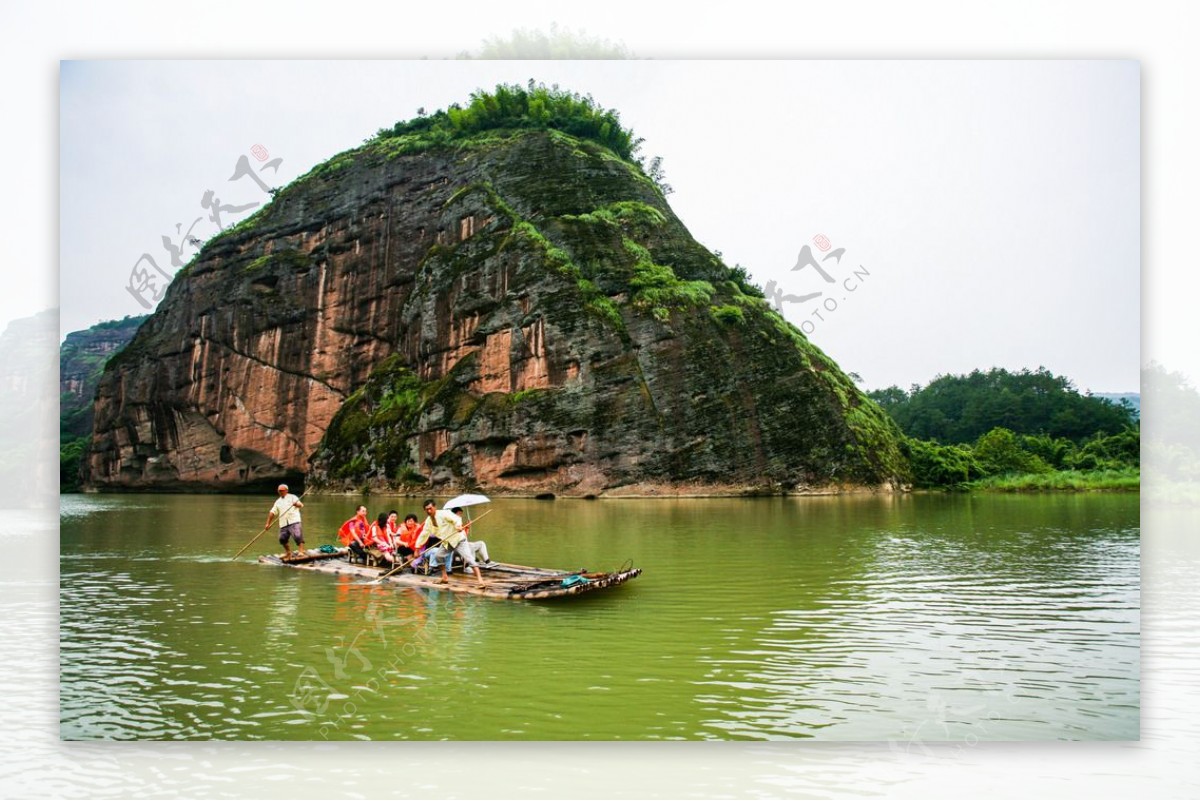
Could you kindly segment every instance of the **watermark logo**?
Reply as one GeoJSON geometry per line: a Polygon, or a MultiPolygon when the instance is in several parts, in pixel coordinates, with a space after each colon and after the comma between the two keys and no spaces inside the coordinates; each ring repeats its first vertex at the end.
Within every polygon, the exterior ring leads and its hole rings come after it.
{"type": "MultiPolygon", "coordinates": [[[[204,241],[193,233],[197,225],[206,220],[216,225],[218,232],[232,222],[221,216],[239,214],[261,205],[258,201],[238,204],[224,203],[214,189],[206,189],[201,196],[200,205],[209,214],[195,218],[184,233],[182,223],[175,224],[176,236],[162,235],[162,246],[176,271],[185,264],[184,249],[189,247],[197,252],[204,241]]],[[[150,252],[144,252],[133,264],[125,289],[145,309],[151,309],[161,299],[174,275],[162,267],[150,252]]],[[[273,195],[276,190],[269,187],[258,175],[269,168],[277,174],[282,158],[269,159],[270,154],[262,144],[255,144],[250,152],[258,162],[265,162],[255,171],[246,155],[241,155],[236,161],[233,174],[227,182],[235,182],[247,177],[263,193],[273,195]]]]}
{"type": "Polygon", "coordinates": [[[856,292],[871,274],[861,263],[856,269],[842,266],[842,259],[846,252],[844,247],[833,248],[831,240],[823,234],[818,234],[812,238],[812,242],[823,255],[819,260],[809,244],[804,244],[790,272],[801,272],[811,269],[801,277],[807,284],[818,278],[825,285],[821,290],[800,294],[790,293],[773,280],[767,283],[764,292],[781,314],[784,310],[784,304],[808,304],[815,301],[815,305],[809,308],[807,317],[801,321],[799,326],[805,334],[810,335],[845,303],[852,293],[856,292]]]}
{"type": "Polygon", "coordinates": [[[977,703],[966,706],[953,707],[939,694],[934,693],[927,702],[930,715],[926,718],[904,727],[899,738],[889,738],[889,747],[893,753],[934,757],[948,746],[956,757],[964,747],[974,747],[981,739],[980,735],[988,736],[990,729],[984,717],[988,710],[987,703],[977,703]],[[958,734],[956,726],[952,731],[951,720],[976,720],[971,729],[964,734],[958,734]]]}
{"type": "Polygon", "coordinates": [[[1017,701],[1014,689],[1010,686],[997,684],[989,679],[962,671],[954,693],[932,689],[926,699],[927,716],[904,725],[897,737],[888,737],[890,750],[895,754],[935,758],[959,758],[981,741],[1003,739],[1005,732],[993,728],[992,724],[1011,716],[1011,709],[1017,701]]]}

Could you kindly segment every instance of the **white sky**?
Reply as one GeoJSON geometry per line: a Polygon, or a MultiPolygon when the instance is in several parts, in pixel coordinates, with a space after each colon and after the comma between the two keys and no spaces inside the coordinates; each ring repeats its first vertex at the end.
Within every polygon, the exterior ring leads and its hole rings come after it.
{"type": "Polygon", "coordinates": [[[249,180],[229,183],[237,159],[258,143],[283,160],[277,177],[265,172],[266,183],[278,186],[399,119],[466,100],[474,89],[534,79],[592,95],[646,139],[643,154],[663,156],[672,207],[698,240],[791,296],[825,293],[812,301],[784,303],[785,315],[869,388],[927,382],[939,373],[1044,366],[1092,391],[1137,391],[1139,366],[1139,64],[1131,61],[706,61],[522,62],[415,60],[407,61],[66,62],[61,68],[61,332],[144,311],[125,289],[131,269],[144,251],[173,273],[160,240],[181,225],[203,240],[218,230],[199,202],[209,188],[226,204],[266,199],[249,180]],[[840,264],[824,263],[838,283],[827,286],[813,269],[791,272],[801,248],[821,233],[846,252],[840,264]],[[870,276],[851,278],[861,264],[870,276]]]}

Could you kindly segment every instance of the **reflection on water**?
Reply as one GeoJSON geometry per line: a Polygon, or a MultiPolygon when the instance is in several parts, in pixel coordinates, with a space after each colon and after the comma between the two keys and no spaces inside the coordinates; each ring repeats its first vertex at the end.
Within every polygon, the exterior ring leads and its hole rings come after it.
{"type": "MultiPolygon", "coordinates": [[[[954,496],[541,503],[505,500],[478,533],[501,558],[526,564],[607,569],[632,557],[646,574],[622,589],[561,603],[509,603],[366,583],[360,579],[267,567],[230,557],[253,535],[265,503],[248,497],[134,496],[64,499],[61,565],[61,733],[68,739],[797,739],[887,741],[901,748],[938,740],[1127,739],[1138,736],[1138,503],[1130,496],[997,498],[954,496]]],[[[308,542],[326,542],[357,499],[319,499],[305,505],[308,542]]],[[[276,547],[264,536],[251,555],[276,547]]]]}

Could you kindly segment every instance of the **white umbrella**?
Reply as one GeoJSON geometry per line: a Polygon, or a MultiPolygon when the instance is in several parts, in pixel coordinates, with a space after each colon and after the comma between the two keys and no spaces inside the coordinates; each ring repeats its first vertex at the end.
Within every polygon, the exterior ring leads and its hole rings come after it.
{"type": "Polygon", "coordinates": [[[479,494],[464,494],[455,497],[446,502],[443,509],[451,509],[461,507],[466,507],[490,502],[489,497],[479,494]]]}

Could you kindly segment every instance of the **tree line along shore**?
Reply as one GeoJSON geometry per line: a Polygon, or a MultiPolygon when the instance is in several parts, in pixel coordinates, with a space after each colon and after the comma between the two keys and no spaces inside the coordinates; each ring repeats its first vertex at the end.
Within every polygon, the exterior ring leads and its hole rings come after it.
{"type": "Polygon", "coordinates": [[[997,368],[963,375],[942,375],[923,387],[915,385],[907,391],[895,386],[867,393],[896,421],[906,437],[901,446],[911,465],[913,484],[915,488],[1005,491],[1074,491],[1107,490],[1136,491],[1140,488],[1140,411],[1129,398],[1114,400],[1078,392],[1070,380],[1041,369],[1012,372],[997,368]]]}

